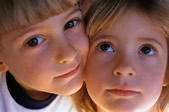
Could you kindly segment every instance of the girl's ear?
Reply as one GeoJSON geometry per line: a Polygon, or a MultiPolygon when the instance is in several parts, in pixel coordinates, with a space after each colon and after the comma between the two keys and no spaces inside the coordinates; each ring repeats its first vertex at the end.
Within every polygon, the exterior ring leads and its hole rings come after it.
{"type": "Polygon", "coordinates": [[[80,0],[80,5],[79,3],[80,8],[82,11],[88,8],[89,8],[90,4],[91,6],[91,1],[89,0],[80,0]]]}
{"type": "Polygon", "coordinates": [[[6,72],[8,70],[8,66],[2,61],[0,59],[0,72],[6,72]]]}
{"type": "Polygon", "coordinates": [[[169,83],[169,67],[167,67],[165,77],[164,76],[163,86],[167,86],[169,83]]]}

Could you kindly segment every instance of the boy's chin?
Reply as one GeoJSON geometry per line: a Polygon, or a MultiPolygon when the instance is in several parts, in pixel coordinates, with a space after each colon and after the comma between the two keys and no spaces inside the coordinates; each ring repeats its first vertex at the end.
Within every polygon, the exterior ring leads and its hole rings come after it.
{"type": "Polygon", "coordinates": [[[64,91],[60,94],[63,95],[71,95],[75,93],[80,90],[83,84],[83,81],[79,82],[78,84],[71,86],[68,88],[64,88],[64,91]]]}

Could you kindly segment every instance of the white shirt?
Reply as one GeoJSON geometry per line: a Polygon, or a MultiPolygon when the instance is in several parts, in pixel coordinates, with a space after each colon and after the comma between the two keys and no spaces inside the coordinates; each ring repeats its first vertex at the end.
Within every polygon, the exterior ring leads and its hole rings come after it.
{"type": "Polygon", "coordinates": [[[29,109],[22,106],[15,101],[11,95],[8,89],[6,79],[6,73],[0,73],[0,112],[77,112],[76,108],[75,107],[72,102],[72,100],[70,96],[64,96],[60,95],[56,96],[56,98],[47,106],[43,108],[39,109],[29,109]]]}

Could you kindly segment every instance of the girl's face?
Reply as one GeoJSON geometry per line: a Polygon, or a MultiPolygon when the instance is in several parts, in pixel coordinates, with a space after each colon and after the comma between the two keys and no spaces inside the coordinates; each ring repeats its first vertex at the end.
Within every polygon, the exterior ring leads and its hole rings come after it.
{"type": "Polygon", "coordinates": [[[103,30],[93,37],[90,43],[90,48],[87,66],[87,74],[86,81],[87,87],[89,94],[93,101],[97,104],[99,112],[149,112],[153,112],[152,107],[154,106],[158,99],[162,90],[164,83],[165,72],[167,64],[167,57],[168,53],[166,40],[162,34],[158,32],[148,18],[143,16],[132,10],[129,10],[124,14],[117,19],[113,25],[108,28],[103,30]]]}

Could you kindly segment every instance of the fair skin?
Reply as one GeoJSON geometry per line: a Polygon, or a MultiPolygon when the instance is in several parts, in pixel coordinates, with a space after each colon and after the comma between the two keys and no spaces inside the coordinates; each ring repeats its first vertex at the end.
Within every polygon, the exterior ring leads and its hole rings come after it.
{"type": "Polygon", "coordinates": [[[167,59],[168,51],[166,39],[160,32],[156,30],[152,23],[150,19],[131,9],[119,16],[113,24],[108,28],[101,31],[97,33],[95,37],[91,38],[91,42],[86,71],[87,75],[86,80],[87,89],[89,94],[92,99],[96,104],[99,112],[155,112],[155,105],[161,93],[163,85],[165,85],[164,80],[167,63],[167,59]]]}
{"type": "Polygon", "coordinates": [[[82,75],[87,55],[88,49],[88,39],[84,31],[81,12],[76,6],[65,12],[55,16],[49,18],[41,22],[25,28],[24,29],[16,30],[7,33],[3,35],[1,39],[0,58],[0,68],[1,72],[9,70],[16,80],[23,88],[28,95],[34,99],[40,100],[44,100],[50,95],[49,93],[57,94],[68,95],[72,94],[78,90],[79,90],[82,85],[83,81],[82,75]]]}

